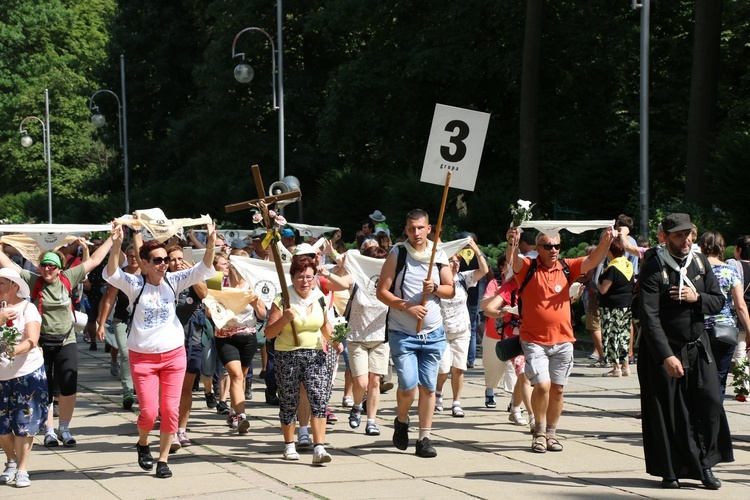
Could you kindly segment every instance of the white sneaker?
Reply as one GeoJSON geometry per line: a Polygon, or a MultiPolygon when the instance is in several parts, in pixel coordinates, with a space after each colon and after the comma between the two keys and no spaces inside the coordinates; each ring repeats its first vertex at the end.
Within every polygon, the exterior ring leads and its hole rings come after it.
{"type": "Polygon", "coordinates": [[[520,426],[524,426],[529,424],[528,420],[524,417],[521,408],[517,409],[512,409],[512,410],[509,416],[509,421],[514,423],[516,425],[520,426]]]}
{"type": "Polygon", "coordinates": [[[16,478],[17,472],[17,462],[13,461],[10,461],[5,464],[5,468],[0,476],[0,484],[6,484],[12,482],[16,478]]]}
{"type": "Polygon", "coordinates": [[[594,352],[588,356],[588,360],[589,359],[597,361],[599,360],[599,355],[594,352]]]}
{"type": "Polygon", "coordinates": [[[331,462],[332,458],[330,454],[328,454],[322,446],[317,446],[314,451],[312,462],[314,464],[323,464],[331,462]]]}
{"type": "Polygon", "coordinates": [[[286,447],[285,448],[283,454],[283,459],[286,460],[292,461],[299,460],[300,457],[294,446],[294,445],[286,447]]]}
{"type": "Polygon", "coordinates": [[[342,402],[342,407],[347,408],[352,408],[354,404],[354,399],[350,396],[344,396],[342,402]]]}
{"type": "Polygon", "coordinates": [[[29,487],[31,484],[27,471],[20,471],[16,474],[15,483],[16,488],[20,488],[29,487]]]}

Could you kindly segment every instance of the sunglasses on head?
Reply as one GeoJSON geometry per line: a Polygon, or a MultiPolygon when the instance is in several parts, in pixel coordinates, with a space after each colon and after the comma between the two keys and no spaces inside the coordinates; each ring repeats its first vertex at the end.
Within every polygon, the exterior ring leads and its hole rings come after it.
{"type": "Polygon", "coordinates": [[[543,244],[541,245],[545,250],[550,251],[553,249],[558,250],[561,248],[561,244],[559,243],[557,244],[543,244]]]}
{"type": "Polygon", "coordinates": [[[163,263],[168,265],[169,263],[169,258],[167,257],[155,257],[149,260],[156,265],[159,265],[163,263]]]}

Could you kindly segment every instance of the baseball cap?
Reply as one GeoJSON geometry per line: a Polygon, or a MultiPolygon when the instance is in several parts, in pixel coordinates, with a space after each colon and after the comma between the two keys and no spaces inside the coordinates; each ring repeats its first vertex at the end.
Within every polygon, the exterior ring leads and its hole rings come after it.
{"type": "Polygon", "coordinates": [[[282,230],[280,234],[282,238],[291,238],[295,237],[295,234],[293,230],[289,228],[286,228],[282,230]]]}
{"type": "Polygon", "coordinates": [[[692,230],[693,226],[689,215],[684,213],[672,213],[662,220],[662,227],[664,231],[669,233],[673,232],[677,232],[685,230],[692,230]]]}

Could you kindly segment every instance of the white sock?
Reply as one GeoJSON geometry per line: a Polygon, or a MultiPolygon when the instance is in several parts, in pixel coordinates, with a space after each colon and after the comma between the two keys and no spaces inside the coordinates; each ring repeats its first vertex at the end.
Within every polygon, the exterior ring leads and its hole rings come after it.
{"type": "Polygon", "coordinates": [[[519,412],[521,411],[521,407],[519,406],[513,406],[512,408],[512,412],[519,412]]]}
{"type": "Polygon", "coordinates": [[[430,438],[431,428],[419,428],[419,435],[418,440],[420,440],[420,441],[424,438],[430,438]]]}

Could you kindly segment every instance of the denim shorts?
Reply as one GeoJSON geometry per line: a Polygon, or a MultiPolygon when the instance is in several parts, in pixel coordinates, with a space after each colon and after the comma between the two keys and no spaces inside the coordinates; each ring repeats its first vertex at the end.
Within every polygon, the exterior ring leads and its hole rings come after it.
{"type": "Polygon", "coordinates": [[[440,361],[447,345],[444,330],[442,326],[424,336],[412,335],[393,330],[388,331],[389,345],[394,366],[397,373],[399,389],[406,391],[412,390],[418,385],[435,392],[440,361]]]}

